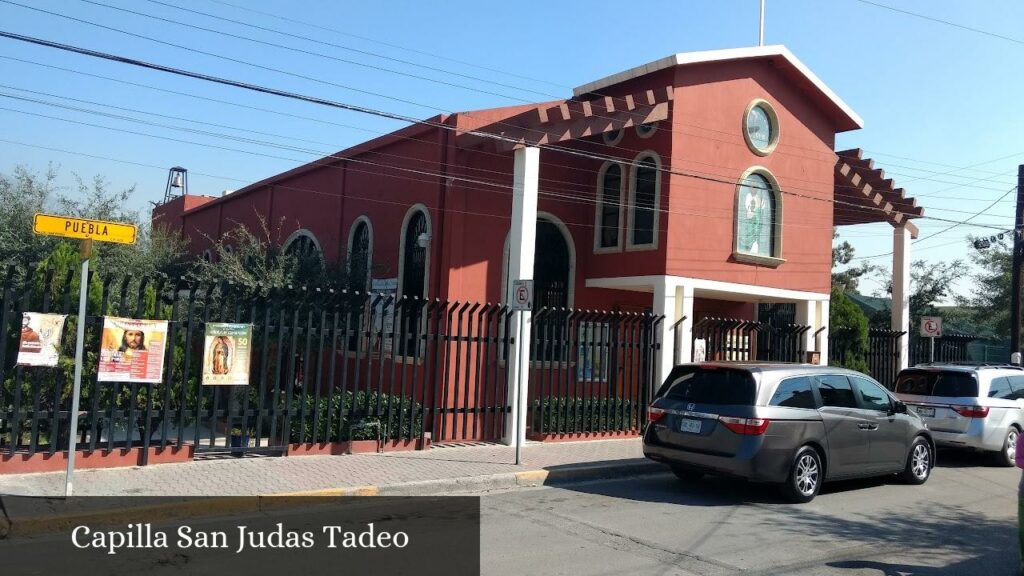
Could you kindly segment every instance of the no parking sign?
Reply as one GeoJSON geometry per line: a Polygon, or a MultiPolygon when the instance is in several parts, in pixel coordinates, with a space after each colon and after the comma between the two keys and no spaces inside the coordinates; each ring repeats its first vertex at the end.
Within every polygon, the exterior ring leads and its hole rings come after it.
{"type": "Polygon", "coordinates": [[[942,338],[942,317],[921,317],[921,337],[942,338]]]}

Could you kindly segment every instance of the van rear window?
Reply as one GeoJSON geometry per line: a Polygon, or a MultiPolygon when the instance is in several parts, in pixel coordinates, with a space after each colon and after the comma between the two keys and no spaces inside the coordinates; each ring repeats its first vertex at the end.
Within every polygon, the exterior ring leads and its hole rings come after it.
{"type": "Polygon", "coordinates": [[[756,384],[751,374],[745,371],[732,369],[719,369],[693,368],[681,374],[676,374],[658,394],[673,400],[697,403],[725,405],[753,405],[755,400],[756,384]]]}
{"type": "Polygon", "coordinates": [[[941,397],[978,397],[978,384],[974,377],[968,373],[958,372],[909,371],[900,375],[896,384],[896,392],[905,394],[941,397]]]}

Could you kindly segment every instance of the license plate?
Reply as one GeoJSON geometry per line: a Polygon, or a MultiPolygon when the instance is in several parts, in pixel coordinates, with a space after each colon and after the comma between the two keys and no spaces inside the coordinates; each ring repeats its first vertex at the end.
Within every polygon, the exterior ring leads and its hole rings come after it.
{"type": "Polygon", "coordinates": [[[924,417],[935,417],[935,408],[931,407],[919,406],[914,407],[915,412],[917,412],[919,416],[924,417]]]}
{"type": "Polygon", "coordinates": [[[680,431],[688,433],[699,434],[701,430],[702,423],[700,420],[686,419],[682,419],[680,422],[680,431]]]}

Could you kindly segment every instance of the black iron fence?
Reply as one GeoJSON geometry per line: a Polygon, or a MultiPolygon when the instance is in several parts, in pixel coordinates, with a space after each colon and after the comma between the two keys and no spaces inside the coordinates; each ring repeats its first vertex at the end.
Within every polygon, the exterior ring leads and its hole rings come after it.
{"type": "Polygon", "coordinates": [[[663,317],[646,314],[559,309],[542,309],[533,315],[530,346],[531,358],[529,402],[531,432],[538,435],[619,432],[639,432],[654,385],[654,360],[659,347],[656,334],[663,317]]]}
{"type": "MultiPolygon", "coordinates": [[[[894,384],[899,371],[899,351],[903,338],[907,337],[905,332],[871,328],[868,332],[868,347],[863,356],[864,366],[859,366],[851,360],[851,350],[855,348],[852,342],[856,335],[852,329],[843,327],[830,328],[829,341],[830,364],[841,365],[862,370],[886,386],[891,388],[894,384]]],[[[959,362],[971,360],[967,346],[978,338],[961,334],[952,334],[934,340],[934,362],[959,362]]],[[[909,366],[931,361],[931,340],[911,333],[909,343],[909,366]]]]}
{"type": "MultiPolygon", "coordinates": [[[[289,446],[366,439],[388,442],[433,442],[500,439],[510,407],[504,359],[514,341],[509,331],[512,311],[501,305],[398,299],[391,295],[350,293],[299,288],[261,293],[260,288],[227,284],[199,285],[168,278],[113,278],[90,276],[81,400],[76,445],[81,450],[143,448],[143,464],[150,448],[194,446],[197,451],[284,453],[289,446]],[[104,315],[169,321],[161,383],[97,382],[97,363],[104,315]],[[250,378],[248,386],[202,386],[201,381],[205,326],[209,321],[252,324],[250,378]]],[[[53,453],[68,446],[77,310],[76,270],[29,270],[26,279],[15,284],[9,269],[0,288],[0,451],[9,454],[53,453]],[[68,314],[57,368],[15,366],[23,311],[68,314]]]]}
{"type": "MultiPolygon", "coordinates": [[[[675,354],[676,363],[697,360],[739,362],[763,361],[768,362],[788,362],[797,363],[806,361],[806,333],[810,330],[809,326],[791,324],[782,326],[778,326],[765,322],[720,318],[704,318],[694,323],[692,332],[693,358],[681,359],[675,354]]],[[[681,323],[677,323],[674,327],[676,339],[685,337],[681,330],[681,323]]]]}

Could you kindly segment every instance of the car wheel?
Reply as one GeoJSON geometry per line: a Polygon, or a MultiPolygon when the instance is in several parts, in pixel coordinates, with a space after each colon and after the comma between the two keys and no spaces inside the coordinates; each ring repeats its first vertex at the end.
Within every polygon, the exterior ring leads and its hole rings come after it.
{"type": "Polygon", "coordinates": [[[704,473],[700,471],[683,467],[673,466],[672,471],[679,480],[685,483],[695,483],[702,479],[704,473]]]}
{"type": "Polygon", "coordinates": [[[809,446],[804,446],[797,453],[787,480],[782,487],[783,496],[788,500],[795,503],[804,503],[809,502],[815,498],[819,491],[824,478],[823,469],[818,452],[809,446]]]}
{"type": "Polygon", "coordinates": [[[929,477],[932,469],[933,459],[932,451],[927,440],[922,437],[918,436],[912,444],[908,454],[906,465],[904,470],[900,475],[900,479],[907,484],[918,485],[925,483],[929,477]]]}
{"type": "Polygon", "coordinates": [[[1003,449],[994,455],[996,464],[1000,466],[1011,467],[1015,465],[1016,443],[1020,441],[1020,432],[1015,426],[1010,426],[1003,443],[1003,449]]]}

